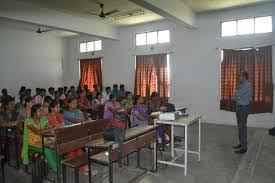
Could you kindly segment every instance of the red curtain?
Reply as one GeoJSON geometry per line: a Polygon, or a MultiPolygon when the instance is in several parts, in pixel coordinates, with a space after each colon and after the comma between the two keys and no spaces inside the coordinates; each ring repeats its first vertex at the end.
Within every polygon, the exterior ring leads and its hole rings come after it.
{"type": "Polygon", "coordinates": [[[239,82],[237,77],[242,70],[248,72],[250,83],[251,81],[253,91],[252,92],[253,94],[251,106],[251,113],[258,113],[273,112],[273,91],[272,68],[272,46],[269,46],[260,48],[247,50],[231,50],[227,49],[223,50],[223,61],[221,65],[221,96],[220,107],[222,110],[235,111],[235,104],[232,98],[234,95],[238,82],[239,82]]]}
{"type": "Polygon", "coordinates": [[[102,79],[101,60],[103,59],[99,58],[94,58],[96,59],[81,59],[80,62],[80,86],[83,87],[85,86],[83,85],[87,85],[90,91],[94,90],[93,89],[93,85],[97,85],[101,90],[102,88],[102,79]]]}
{"type": "Polygon", "coordinates": [[[168,76],[167,59],[167,55],[165,54],[158,54],[154,55],[140,55],[136,56],[136,63],[135,84],[135,94],[137,95],[146,96],[146,97],[150,96],[152,92],[157,92],[159,93],[161,97],[168,97],[169,85],[168,76]]]}

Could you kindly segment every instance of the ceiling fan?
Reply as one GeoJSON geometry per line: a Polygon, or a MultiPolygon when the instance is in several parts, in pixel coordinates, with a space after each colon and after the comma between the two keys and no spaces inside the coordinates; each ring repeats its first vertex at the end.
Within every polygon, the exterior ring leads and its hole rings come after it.
{"type": "Polygon", "coordinates": [[[96,2],[100,7],[100,12],[99,13],[89,12],[89,14],[95,15],[100,17],[101,18],[106,18],[106,17],[116,13],[120,11],[116,9],[115,9],[111,11],[107,12],[104,12],[104,4],[97,1],[96,2]]]}
{"type": "Polygon", "coordinates": [[[52,31],[52,29],[45,29],[43,30],[39,27],[36,31],[36,33],[41,34],[47,32],[52,31]]]}

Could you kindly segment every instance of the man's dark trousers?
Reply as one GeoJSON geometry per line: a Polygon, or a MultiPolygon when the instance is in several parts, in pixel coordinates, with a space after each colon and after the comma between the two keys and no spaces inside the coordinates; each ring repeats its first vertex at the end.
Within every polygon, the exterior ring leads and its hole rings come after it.
{"type": "Polygon", "coordinates": [[[237,123],[238,127],[239,141],[242,149],[243,149],[247,150],[247,120],[249,112],[249,106],[237,106],[236,111],[237,123]]]}

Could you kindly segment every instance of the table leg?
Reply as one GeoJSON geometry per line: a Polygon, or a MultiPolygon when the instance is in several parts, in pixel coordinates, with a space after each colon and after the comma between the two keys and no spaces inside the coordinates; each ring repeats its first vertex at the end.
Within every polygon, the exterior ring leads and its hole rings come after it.
{"type": "Polygon", "coordinates": [[[184,126],[185,130],[185,147],[184,151],[185,149],[184,158],[185,159],[184,162],[185,165],[184,172],[185,177],[187,174],[187,162],[188,148],[188,138],[187,140],[188,134],[187,135],[188,131],[188,126],[186,125],[184,126]]]}
{"type": "Polygon", "coordinates": [[[198,157],[198,161],[200,161],[201,157],[201,118],[199,118],[199,139],[197,140],[199,140],[198,144],[199,142],[198,146],[198,150],[199,154],[198,157]]]}
{"type": "Polygon", "coordinates": [[[173,160],[175,156],[174,149],[174,125],[171,125],[171,154],[173,160]]]}

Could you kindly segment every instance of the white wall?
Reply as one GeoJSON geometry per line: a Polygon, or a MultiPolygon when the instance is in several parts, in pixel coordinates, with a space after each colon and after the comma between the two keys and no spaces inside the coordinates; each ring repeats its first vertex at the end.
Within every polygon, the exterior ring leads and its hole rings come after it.
{"type": "Polygon", "coordinates": [[[58,86],[62,85],[62,67],[61,67],[63,51],[62,39],[48,34],[39,34],[29,30],[29,27],[23,26],[20,24],[11,23],[11,24],[1,20],[0,23],[0,88],[8,88],[14,96],[17,93],[21,85],[33,88],[40,87],[58,86]]]}
{"type": "MultiPolygon", "coordinates": [[[[235,117],[234,113],[219,110],[219,89],[220,67],[220,48],[240,48],[245,47],[270,45],[275,43],[275,3],[271,3],[261,5],[198,15],[197,20],[198,29],[194,30],[188,30],[181,26],[168,21],[164,21],[124,28],[120,28],[119,34],[119,41],[105,40],[103,41],[104,50],[98,55],[104,55],[103,70],[103,80],[105,86],[114,83],[124,83],[128,89],[134,90],[134,77],[135,55],[140,54],[149,54],[163,52],[171,53],[170,61],[171,65],[172,89],[172,96],[171,100],[178,105],[186,105],[190,110],[202,113],[206,122],[224,124],[235,124],[235,117]],[[258,35],[254,35],[229,38],[221,38],[221,28],[220,23],[227,20],[251,17],[256,16],[264,16],[267,15],[273,15],[273,33],[258,35]],[[137,49],[134,42],[135,34],[147,31],[157,30],[170,29],[171,33],[171,43],[160,46],[155,46],[152,50],[150,47],[137,49]]],[[[70,42],[69,49],[67,49],[70,53],[69,58],[64,60],[64,70],[69,69],[64,77],[65,81],[68,78],[78,81],[78,68],[76,68],[75,61],[79,58],[92,56],[88,55],[79,54],[78,44],[82,37],[71,40],[65,40],[70,42]]],[[[269,127],[274,126],[273,114],[261,114],[259,115],[250,115],[249,120],[249,126],[269,127]]],[[[273,65],[275,67],[275,49],[274,47],[273,65]]],[[[272,72],[275,73],[275,68],[272,72]]]]}

